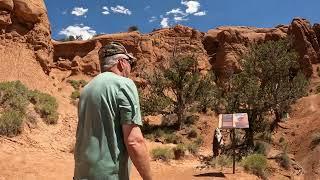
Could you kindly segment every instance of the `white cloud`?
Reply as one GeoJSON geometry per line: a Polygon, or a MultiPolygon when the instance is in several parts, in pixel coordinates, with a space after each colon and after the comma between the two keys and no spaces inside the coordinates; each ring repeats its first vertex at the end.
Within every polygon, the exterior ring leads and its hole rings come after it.
{"type": "Polygon", "coordinates": [[[118,5],[115,7],[111,7],[111,10],[115,13],[125,14],[130,15],[132,14],[130,10],[125,8],[125,7],[118,5]]]}
{"type": "Polygon", "coordinates": [[[174,17],[175,22],[183,21],[187,21],[188,19],[188,18],[177,16],[174,17]]]}
{"type": "Polygon", "coordinates": [[[88,11],[88,9],[84,9],[83,7],[74,7],[74,8],[71,13],[72,14],[73,14],[77,16],[81,16],[85,15],[88,11]]]}
{"type": "Polygon", "coordinates": [[[80,25],[76,25],[72,26],[72,25],[66,28],[61,30],[59,33],[61,35],[65,35],[67,37],[72,36],[76,37],[77,36],[81,36],[83,40],[86,40],[92,38],[96,33],[96,31],[87,26],[80,25]]]}
{"type": "Polygon", "coordinates": [[[168,22],[168,18],[162,18],[161,23],[160,23],[163,29],[164,28],[169,27],[168,22]]]}
{"type": "Polygon", "coordinates": [[[182,4],[186,6],[187,6],[186,13],[191,14],[198,12],[198,11],[200,7],[200,3],[197,1],[181,1],[181,5],[182,4]]]}
{"type": "Polygon", "coordinates": [[[206,15],[206,12],[205,11],[201,11],[201,12],[194,13],[195,16],[202,16],[206,15]]]}
{"type": "Polygon", "coordinates": [[[152,16],[149,20],[149,22],[153,22],[157,20],[158,19],[154,16],[152,16]]]}
{"type": "Polygon", "coordinates": [[[102,9],[105,10],[101,13],[105,15],[111,14],[110,13],[109,8],[107,6],[103,6],[102,9]]]}
{"type": "Polygon", "coordinates": [[[176,14],[174,15],[178,14],[185,15],[185,13],[180,10],[182,9],[179,8],[175,8],[177,9],[173,9],[170,11],[166,12],[166,15],[172,14],[176,14]]]}
{"type": "Polygon", "coordinates": [[[151,8],[151,6],[149,5],[145,7],[144,10],[147,10],[151,8]]]}

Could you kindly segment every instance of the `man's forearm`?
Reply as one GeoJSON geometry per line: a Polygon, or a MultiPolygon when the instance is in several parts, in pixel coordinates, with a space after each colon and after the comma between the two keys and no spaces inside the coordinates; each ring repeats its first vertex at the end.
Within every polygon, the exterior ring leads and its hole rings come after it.
{"type": "Polygon", "coordinates": [[[144,180],[150,180],[152,179],[151,174],[149,155],[146,145],[144,140],[140,140],[140,141],[128,143],[127,148],[130,158],[137,169],[140,175],[143,179],[144,180]]]}

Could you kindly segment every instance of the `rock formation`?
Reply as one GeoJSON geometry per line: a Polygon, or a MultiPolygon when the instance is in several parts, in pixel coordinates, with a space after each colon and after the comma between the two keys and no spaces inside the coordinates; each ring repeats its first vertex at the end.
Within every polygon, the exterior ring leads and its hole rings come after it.
{"type": "Polygon", "coordinates": [[[49,71],[48,65],[49,65],[51,60],[50,55],[53,49],[52,47],[51,38],[50,26],[47,15],[47,11],[44,2],[41,0],[31,0],[27,1],[23,0],[2,0],[0,3],[0,44],[5,45],[15,42],[25,44],[27,48],[31,49],[35,52],[35,56],[43,68],[45,72],[49,71]]]}
{"type": "Polygon", "coordinates": [[[199,63],[199,70],[206,71],[212,68],[208,60],[209,58],[203,46],[202,42],[204,35],[198,31],[191,28],[178,25],[177,27],[158,30],[149,34],[144,35],[137,32],[123,33],[108,35],[102,35],[87,41],[81,41],[61,42],[53,41],[54,49],[54,67],[63,70],[71,70],[72,74],[83,73],[89,75],[95,75],[99,73],[97,52],[100,47],[111,41],[117,41],[123,43],[129,51],[133,53],[138,60],[134,76],[138,77],[142,72],[148,72],[157,66],[164,63],[173,56],[183,54],[195,55],[199,63]]]}
{"type": "Polygon", "coordinates": [[[98,48],[110,41],[118,41],[123,43],[138,59],[138,65],[135,71],[135,76],[139,76],[141,72],[150,70],[160,64],[166,61],[175,54],[194,54],[198,59],[200,65],[200,69],[206,71],[212,67],[219,77],[224,78],[235,72],[239,71],[238,61],[244,53],[246,53],[251,44],[255,43],[259,43],[271,40],[278,40],[287,37],[289,34],[294,39],[293,44],[299,55],[300,62],[307,76],[311,76],[312,72],[312,63],[319,63],[319,47],[318,38],[320,35],[320,26],[316,24],[312,28],[308,21],[300,18],[295,18],[289,26],[284,25],[280,25],[274,28],[261,28],[233,26],[220,27],[210,30],[206,33],[202,33],[194,29],[178,25],[172,28],[161,29],[147,34],[141,34],[137,32],[112,34],[99,36],[87,41],[58,42],[54,41],[54,66],[62,70],[71,70],[74,75],[82,72],[89,75],[95,75],[99,72],[97,54],[98,48]]]}
{"type": "Polygon", "coordinates": [[[0,81],[19,80],[31,88],[37,88],[50,89],[49,77],[45,74],[48,74],[50,70],[50,64],[52,64],[52,56],[53,48],[51,40],[51,34],[49,21],[47,15],[47,11],[43,0],[1,0],[0,5],[0,81]]]}

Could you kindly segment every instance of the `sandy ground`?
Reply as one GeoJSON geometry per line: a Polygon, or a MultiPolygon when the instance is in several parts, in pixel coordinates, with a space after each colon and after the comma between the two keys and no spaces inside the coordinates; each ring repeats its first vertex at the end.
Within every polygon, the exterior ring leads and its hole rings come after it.
{"type": "MultiPolygon", "coordinates": [[[[74,163],[72,153],[65,153],[61,152],[59,153],[40,151],[37,149],[20,149],[8,146],[6,149],[1,148],[0,155],[0,180],[68,180],[72,179],[74,163]]],[[[194,160],[188,160],[184,161],[173,161],[168,163],[153,161],[151,163],[153,174],[155,180],[186,180],[197,179],[201,180],[218,179],[258,179],[255,176],[244,173],[238,169],[235,175],[234,175],[231,168],[226,168],[221,171],[221,169],[206,169],[200,170],[195,167],[200,164],[194,160]]],[[[131,174],[131,180],[140,180],[141,178],[134,167],[131,174]]]]}

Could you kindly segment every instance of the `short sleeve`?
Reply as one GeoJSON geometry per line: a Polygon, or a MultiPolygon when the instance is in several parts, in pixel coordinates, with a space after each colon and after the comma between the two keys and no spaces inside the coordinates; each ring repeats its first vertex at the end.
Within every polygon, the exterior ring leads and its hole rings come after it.
{"type": "Polygon", "coordinates": [[[137,89],[135,85],[132,81],[128,81],[130,82],[125,83],[120,89],[117,95],[117,101],[119,109],[120,115],[120,124],[136,124],[142,126],[142,124],[140,108],[139,98],[137,89]]]}

